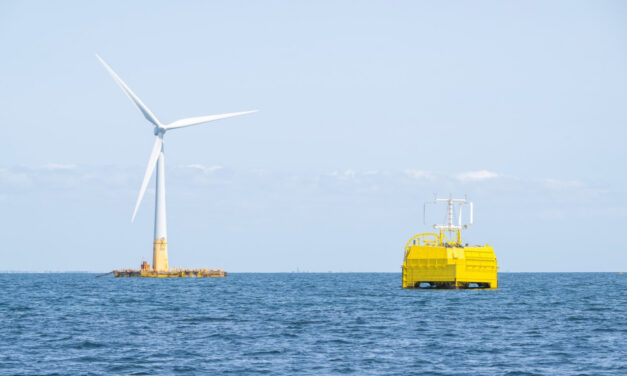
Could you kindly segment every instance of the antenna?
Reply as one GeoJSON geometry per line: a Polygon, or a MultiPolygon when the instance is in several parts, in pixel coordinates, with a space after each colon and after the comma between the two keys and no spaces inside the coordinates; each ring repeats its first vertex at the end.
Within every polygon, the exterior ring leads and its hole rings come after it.
{"type": "Polygon", "coordinates": [[[435,197],[434,201],[426,202],[424,206],[423,219],[426,225],[426,205],[428,204],[447,203],[448,207],[448,214],[446,224],[434,224],[433,226],[435,229],[452,232],[464,229],[473,224],[473,203],[468,201],[467,199],[453,198],[453,196],[449,194],[449,198],[439,198],[435,197]],[[469,208],[469,221],[466,225],[462,223],[463,215],[463,208],[466,204],[469,208]],[[454,219],[455,206],[457,206],[457,211],[458,217],[455,225],[454,219]]]}

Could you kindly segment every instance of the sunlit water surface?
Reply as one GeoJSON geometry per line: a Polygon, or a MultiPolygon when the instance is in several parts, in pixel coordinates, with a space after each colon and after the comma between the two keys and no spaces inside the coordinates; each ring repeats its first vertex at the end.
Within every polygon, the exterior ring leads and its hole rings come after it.
{"type": "Polygon", "coordinates": [[[113,374],[153,375],[158,374],[257,374],[290,375],[296,374],[487,375],[627,375],[627,275],[600,273],[500,274],[498,291],[439,291],[405,290],[400,288],[400,273],[349,274],[297,274],[231,274],[227,278],[185,279],[95,278],[95,274],[0,274],[0,374],[40,375],[113,374]]]}

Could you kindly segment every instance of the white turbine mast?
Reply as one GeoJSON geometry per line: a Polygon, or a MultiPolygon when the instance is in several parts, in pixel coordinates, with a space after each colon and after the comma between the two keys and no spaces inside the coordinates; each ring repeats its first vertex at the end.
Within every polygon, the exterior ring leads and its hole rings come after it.
{"type": "Polygon", "coordinates": [[[108,71],[115,81],[148,121],[154,125],[154,131],[155,139],[141,186],[138,197],[132,217],[133,223],[150,179],[156,167],[157,170],[155,208],[155,220],[153,254],[153,270],[168,270],[167,251],[167,240],[165,201],[164,151],[163,144],[163,137],[167,131],[179,128],[202,124],[221,119],[258,112],[256,110],[188,118],[177,120],[168,124],[162,124],[151,111],[131,90],[100,56],[96,56],[108,71]]]}

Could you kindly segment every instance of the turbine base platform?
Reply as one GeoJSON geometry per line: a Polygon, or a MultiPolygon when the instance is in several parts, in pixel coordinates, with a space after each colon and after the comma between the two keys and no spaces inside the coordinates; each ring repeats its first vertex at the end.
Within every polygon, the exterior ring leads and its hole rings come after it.
{"type": "Polygon", "coordinates": [[[124,270],[113,270],[114,277],[134,277],[157,278],[168,278],[191,277],[201,278],[212,277],[227,277],[227,272],[220,269],[215,270],[209,269],[188,269],[156,270],[148,270],[126,269],[124,270]]]}

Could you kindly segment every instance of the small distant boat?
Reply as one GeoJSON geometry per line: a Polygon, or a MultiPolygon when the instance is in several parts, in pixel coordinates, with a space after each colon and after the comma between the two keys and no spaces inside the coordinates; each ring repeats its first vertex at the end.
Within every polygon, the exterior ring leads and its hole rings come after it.
{"type": "Polygon", "coordinates": [[[498,283],[497,272],[498,268],[497,261],[493,248],[487,244],[483,246],[479,245],[470,246],[462,243],[461,230],[473,224],[473,204],[465,199],[455,199],[451,196],[447,199],[436,198],[432,203],[448,203],[448,224],[432,226],[440,233],[421,233],[413,237],[406,243],[404,261],[402,267],[402,288],[461,289],[477,288],[482,289],[498,289],[498,283]],[[469,223],[462,225],[462,210],[463,206],[469,206],[469,223]],[[458,214],[457,224],[454,224],[454,213],[456,205],[458,214]]]}

